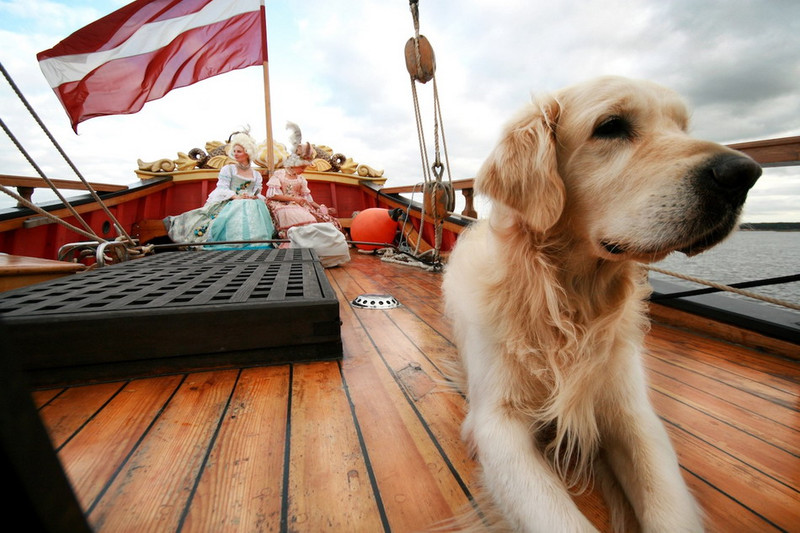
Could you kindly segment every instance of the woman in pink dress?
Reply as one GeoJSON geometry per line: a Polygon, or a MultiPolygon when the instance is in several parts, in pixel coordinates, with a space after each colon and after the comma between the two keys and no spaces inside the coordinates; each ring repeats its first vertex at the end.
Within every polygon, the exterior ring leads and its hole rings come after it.
{"type": "Polygon", "coordinates": [[[267,183],[266,197],[268,206],[277,230],[279,238],[287,239],[287,230],[292,227],[321,222],[331,223],[341,231],[341,225],[332,210],[323,205],[317,204],[313,199],[306,179],[302,175],[303,171],[312,164],[315,153],[313,146],[308,142],[300,143],[300,131],[296,125],[289,123],[288,127],[293,130],[293,138],[297,143],[293,151],[285,161],[282,169],[276,170],[267,183]]]}

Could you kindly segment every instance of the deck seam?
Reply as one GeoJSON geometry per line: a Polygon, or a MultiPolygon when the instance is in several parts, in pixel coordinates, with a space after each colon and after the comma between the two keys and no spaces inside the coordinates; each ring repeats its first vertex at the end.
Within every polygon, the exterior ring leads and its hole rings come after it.
{"type": "Polygon", "coordinates": [[[282,480],[283,485],[281,493],[281,511],[279,529],[280,533],[288,533],[289,507],[289,490],[290,472],[291,450],[291,428],[294,368],[294,364],[289,365],[286,423],[284,445],[284,468],[282,480]]]}
{"type": "MultiPolygon", "coordinates": [[[[130,380],[127,380],[97,409],[82,423],[54,450],[58,453],[90,423],[93,420],[97,417],[99,413],[103,410],[130,384],[130,380]]],[[[58,396],[50,400],[51,401],[58,397],[58,396]]]]}
{"type": "Polygon", "coordinates": [[[194,478],[194,482],[187,498],[175,529],[176,533],[182,531],[190,511],[193,500],[196,494],[202,478],[224,422],[240,380],[242,373],[242,369],[238,369],[237,375],[223,409],[222,409],[213,434],[207,445],[205,453],[194,478]]]}
{"type": "Polygon", "coordinates": [[[91,504],[85,509],[85,516],[88,518],[106,494],[116,479],[130,460],[165,411],[167,407],[172,401],[177,393],[186,381],[188,374],[183,374],[181,380],[175,387],[170,395],[165,401],[125,457],[110,476],[91,504]]]}
{"type": "Polygon", "coordinates": [[[377,505],[379,515],[385,532],[391,531],[391,529],[375,474],[357,414],[355,404],[351,396],[349,387],[342,366],[341,361],[336,361],[338,366],[344,392],[347,399],[360,448],[364,458],[365,469],[366,469],[377,505]]]}
{"type": "MultiPolygon", "coordinates": [[[[372,335],[370,334],[369,329],[362,321],[356,312],[355,314],[356,318],[375,349],[376,352],[394,381],[398,387],[426,433],[442,459],[458,484],[462,489],[469,502],[474,506],[475,502],[473,495],[455,467],[444,449],[417,407],[394,370],[387,361],[372,335]]],[[[385,311],[378,311],[385,314],[385,311]]]]}
{"type": "Polygon", "coordinates": [[[729,499],[763,521],[765,523],[773,527],[778,531],[785,533],[787,533],[786,530],[779,526],[757,511],[753,509],[737,498],[722,490],[717,486],[701,476],[681,465],[679,465],[680,469],[684,471],[702,483],[706,485],[723,496],[729,499]]]}

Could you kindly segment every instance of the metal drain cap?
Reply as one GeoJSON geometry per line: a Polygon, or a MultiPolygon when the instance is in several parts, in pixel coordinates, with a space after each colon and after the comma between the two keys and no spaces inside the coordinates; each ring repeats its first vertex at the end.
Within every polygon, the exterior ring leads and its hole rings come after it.
{"type": "Polygon", "coordinates": [[[352,305],[359,308],[378,309],[388,309],[395,308],[400,306],[399,302],[392,296],[387,294],[365,294],[357,297],[352,301],[352,305]]]}

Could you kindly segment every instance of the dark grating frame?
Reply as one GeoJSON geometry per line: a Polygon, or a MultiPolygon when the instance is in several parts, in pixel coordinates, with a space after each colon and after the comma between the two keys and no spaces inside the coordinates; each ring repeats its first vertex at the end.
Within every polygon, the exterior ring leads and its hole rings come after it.
{"type": "Polygon", "coordinates": [[[164,253],[0,294],[0,312],[9,328],[9,340],[24,348],[23,367],[37,384],[109,379],[237,366],[342,358],[338,300],[314,251],[309,249],[194,251],[164,253]]]}

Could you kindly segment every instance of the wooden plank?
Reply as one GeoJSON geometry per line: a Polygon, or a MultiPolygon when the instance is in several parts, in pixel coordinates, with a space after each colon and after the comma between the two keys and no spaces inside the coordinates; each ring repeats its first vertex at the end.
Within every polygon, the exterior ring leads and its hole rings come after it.
{"type": "MultiPolygon", "coordinates": [[[[385,512],[391,529],[401,531],[414,531],[428,528],[433,524],[449,518],[469,503],[462,489],[451,475],[441,455],[410,405],[403,391],[384,364],[367,332],[360,325],[352,309],[348,306],[342,309],[343,320],[349,325],[342,330],[346,356],[342,365],[346,383],[349,389],[373,468],[382,499],[386,503],[385,512]]],[[[340,278],[336,271],[336,288],[346,298],[360,290],[347,276],[340,278]]]]}
{"type": "Polygon", "coordinates": [[[46,404],[61,393],[66,389],[58,389],[39,390],[35,390],[31,392],[32,398],[37,409],[40,409],[46,404]]]}
{"type": "MultiPolygon", "coordinates": [[[[700,504],[704,514],[704,523],[707,533],[757,532],[764,533],[772,531],[777,532],[781,531],[764,517],[760,516],[747,507],[747,502],[737,501],[717,487],[711,485],[684,467],[682,474],[690,490],[700,504]]],[[[676,444],[681,447],[681,442],[676,444]]]]}
{"type": "MultiPolygon", "coordinates": [[[[448,463],[452,465],[461,481],[468,486],[476,486],[475,470],[476,464],[469,456],[460,436],[460,424],[466,413],[465,399],[446,384],[444,375],[411,340],[421,338],[425,330],[418,324],[406,319],[402,330],[393,318],[408,313],[400,308],[387,311],[367,310],[358,313],[360,321],[368,331],[381,331],[381,335],[374,335],[372,339],[381,356],[392,372],[395,380],[407,392],[407,397],[443,452],[448,463]]],[[[455,348],[450,345],[450,357],[454,356],[455,348]]]]}
{"type": "MultiPolygon", "coordinates": [[[[654,406],[661,415],[675,425],[704,441],[716,443],[720,452],[742,460],[762,474],[788,486],[792,485],[800,468],[800,458],[766,440],[753,435],[731,424],[727,424],[716,418],[701,412],[695,408],[672,397],[667,393],[657,390],[651,396],[654,406]]],[[[800,442],[800,435],[795,434],[794,445],[800,442]]],[[[776,434],[782,430],[778,427],[773,427],[776,434]]]]}
{"type": "Polygon", "coordinates": [[[352,261],[352,266],[348,265],[348,272],[358,271],[360,282],[364,291],[371,292],[386,292],[392,294],[405,306],[410,309],[434,329],[447,338],[452,338],[450,322],[443,317],[443,303],[441,295],[441,275],[432,273],[416,267],[408,266],[398,266],[391,263],[370,261],[352,261]]]}
{"type": "Polygon", "coordinates": [[[744,409],[761,414],[776,422],[788,427],[794,426],[797,422],[798,415],[796,410],[764,398],[759,397],[725,382],[708,378],[680,367],[674,365],[664,368],[663,363],[656,358],[650,358],[646,363],[649,368],[659,369],[684,384],[702,390],[719,398],[725,398],[726,402],[744,409]]]}
{"type": "Polygon", "coordinates": [[[761,334],[714,320],[694,315],[664,306],[651,303],[649,307],[649,312],[652,320],[667,325],[685,328],[701,334],[705,334],[734,343],[760,349],[770,353],[796,359],[800,356],[800,348],[797,344],[778,339],[771,338],[761,334]]]}
{"type": "Polygon", "coordinates": [[[758,381],[766,379],[771,381],[773,377],[796,384],[800,384],[800,364],[797,360],[771,356],[741,345],[727,342],[711,337],[704,337],[685,330],[654,324],[647,341],[663,347],[668,351],[674,351],[676,346],[685,347],[693,352],[693,357],[708,362],[711,366],[724,365],[729,369],[735,368],[750,371],[759,376],[758,381]]]}
{"type": "MultiPolygon", "coordinates": [[[[13,175],[0,174],[0,184],[7,186],[16,187],[50,188],[50,186],[43,178],[37,177],[29,177],[13,175]]],[[[57,188],[62,189],[84,190],[88,192],[87,188],[82,181],[62,179],[51,179],[50,180],[57,188]]],[[[128,186],[124,185],[104,183],[88,182],[93,189],[98,192],[114,192],[128,189],[128,186]]]]}
{"type": "Polygon", "coordinates": [[[96,531],[178,531],[182,513],[191,495],[212,441],[230,397],[238,371],[221,371],[193,374],[189,375],[144,440],[138,446],[119,474],[111,483],[103,497],[93,509],[89,510],[89,522],[96,531]]]}
{"type": "MultiPolygon", "coordinates": [[[[709,443],[705,442],[674,426],[668,424],[667,429],[675,445],[679,460],[683,466],[706,483],[720,491],[752,512],[762,517],[775,527],[788,531],[794,531],[800,522],[800,495],[797,491],[763,475],[749,465],[719,451],[709,443]]],[[[741,507],[726,508],[722,514],[730,514],[730,521],[738,521],[738,514],[743,512],[741,507]]],[[[731,531],[746,531],[742,526],[717,530],[731,531]]]]}
{"type": "Polygon", "coordinates": [[[800,161],[800,136],[788,137],[739,143],[728,145],[732,148],[744,152],[761,164],[776,166],[798,164],[800,161]]]}
{"type": "Polygon", "coordinates": [[[158,237],[163,237],[167,236],[167,230],[163,219],[143,219],[136,222],[132,225],[130,233],[131,237],[138,240],[140,244],[145,244],[158,237]]]}
{"type": "MultiPolygon", "coordinates": [[[[663,362],[706,377],[713,380],[724,382],[738,389],[770,401],[792,408],[800,390],[800,384],[790,376],[784,375],[786,368],[782,365],[784,361],[768,356],[764,357],[760,363],[760,369],[753,368],[742,362],[719,357],[713,353],[713,348],[699,350],[691,349],[692,356],[688,357],[671,349],[668,343],[654,342],[649,345],[651,355],[663,362]],[[774,365],[769,364],[770,359],[774,361],[774,365]]],[[[725,344],[716,344],[716,350],[722,351],[726,350],[725,344]]]]}
{"type": "Polygon", "coordinates": [[[661,373],[651,367],[649,373],[652,389],[659,393],[666,394],[692,408],[713,417],[721,423],[725,423],[733,425],[753,436],[767,441],[778,448],[796,456],[800,456],[800,431],[795,427],[780,426],[768,417],[754,412],[746,408],[729,404],[724,397],[720,398],[704,391],[687,385],[667,375],[661,373]]]}
{"type": "MultiPolygon", "coordinates": [[[[736,365],[726,364],[722,360],[715,365],[703,360],[703,354],[695,351],[691,357],[669,351],[662,347],[650,349],[650,355],[656,362],[665,366],[670,365],[713,381],[723,382],[734,388],[746,393],[789,409],[794,409],[800,392],[800,384],[784,379],[779,376],[755,372],[748,368],[736,365]]],[[[666,373],[670,374],[672,370],[666,369],[666,373]]]]}
{"type": "Polygon", "coordinates": [[[43,422],[48,429],[49,434],[55,448],[58,449],[71,437],[115,395],[125,385],[120,383],[107,383],[103,384],[71,388],[52,400],[39,411],[43,422]]]}
{"type": "MultiPolygon", "coordinates": [[[[181,375],[133,381],[124,385],[102,409],[91,417],[83,427],[59,450],[59,456],[83,509],[91,508],[108,481],[112,479],[115,472],[122,465],[141,437],[145,434],[181,381],[181,375]]],[[[69,391],[88,393],[92,387],[79,387],[69,391]]]]}
{"type": "Polygon", "coordinates": [[[383,527],[381,518],[347,398],[344,392],[338,364],[329,362],[300,365],[295,365],[292,387],[291,440],[287,526],[289,530],[306,531],[380,531],[383,527]]]}
{"type": "Polygon", "coordinates": [[[280,530],[284,471],[284,456],[289,398],[290,366],[284,365],[243,370],[240,377],[214,446],[197,488],[182,530],[188,532],[276,531],[280,530]]]}
{"type": "Polygon", "coordinates": [[[0,253],[0,292],[6,291],[26,286],[82,271],[86,268],[83,264],[37,258],[18,256],[0,253]]]}

